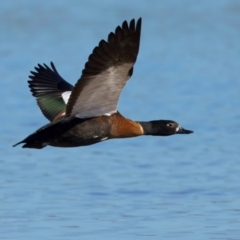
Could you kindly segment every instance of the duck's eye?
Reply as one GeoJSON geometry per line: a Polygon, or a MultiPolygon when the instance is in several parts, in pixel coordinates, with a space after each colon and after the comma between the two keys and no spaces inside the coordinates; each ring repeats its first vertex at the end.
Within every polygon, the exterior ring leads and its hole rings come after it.
{"type": "Polygon", "coordinates": [[[173,123],[168,123],[167,126],[169,127],[173,127],[173,123]]]}

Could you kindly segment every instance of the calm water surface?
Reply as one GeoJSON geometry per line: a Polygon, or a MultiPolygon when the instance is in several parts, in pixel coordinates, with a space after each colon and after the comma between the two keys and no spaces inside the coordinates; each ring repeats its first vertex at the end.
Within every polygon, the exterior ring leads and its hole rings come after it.
{"type": "Polygon", "coordinates": [[[88,1],[84,4],[77,1],[35,1],[7,1],[1,4],[0,13],[1,98],[2,98],[0,161],[0,239],[9,239],[43,239],[132,239],[240,239],[240,83],[240,2],[232,0],[195,1],[187,0],[138,1],[88,1]],[[133,76],[124,89],[119,104],[119,109],[122,114],[132,119],[140,120],[171,119],[178,121],[183,127],[194,130],[195,134],[166,137],[144,137],[132,139],[107,141],[93,146],[71,149],[46,148],[42,151],[10,147],[47,122],[39,110],[27,86],[29,72],[38,63],[47,63],[54,62],[59,72],[65,79],[74,84],[80,75],[88,56],[96,44],[125,19],[143,17],[142,34],[140,52],[133,76]]]}

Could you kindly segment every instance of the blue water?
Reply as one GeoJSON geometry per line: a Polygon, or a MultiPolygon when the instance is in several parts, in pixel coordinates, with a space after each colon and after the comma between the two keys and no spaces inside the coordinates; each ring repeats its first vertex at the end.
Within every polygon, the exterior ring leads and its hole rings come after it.
{"type": "Polygon", "coordinates": [[[240,239],[240,56],[240,1],[230,0],[194,1],[188,0],[134,1],[45,1],[11,1],[1,2],[0,15],[0,34],[1,84],[0,93],[2,101],[0,159],[0,239],[34,240],[71,239],[112,240],[133,239],[177,239],[192,240],[198,239],[240,239]],[[133,76],[124,89],[119,104],[119,110],[124,116],[136,120],[174,119],[187,129],[194,130],[194,134],[165,137],[142,137],[130,139],[108,141],[91,146],[72,149],[61,149],[50,147],[39,150],[12,148],[12,144],[16,143],[47,122],[39,110],[27,86],[29,72],[38,63],[47,63],[54,62],[60,74],[74,85],[89,55],[96,44],[125,19],[129,20],[142,17],[143,21],[140,51],[133,76]]]}

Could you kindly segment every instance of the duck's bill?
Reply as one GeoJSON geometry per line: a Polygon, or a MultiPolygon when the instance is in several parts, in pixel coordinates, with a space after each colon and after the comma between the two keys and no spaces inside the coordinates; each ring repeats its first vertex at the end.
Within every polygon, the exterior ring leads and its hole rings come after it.
{"type": "Polygon", "coordinates": [[[177,134],[188,134],[193,133],[193,131],[185,129],[181,127],[180,127],[176,133],[177,134]]]}

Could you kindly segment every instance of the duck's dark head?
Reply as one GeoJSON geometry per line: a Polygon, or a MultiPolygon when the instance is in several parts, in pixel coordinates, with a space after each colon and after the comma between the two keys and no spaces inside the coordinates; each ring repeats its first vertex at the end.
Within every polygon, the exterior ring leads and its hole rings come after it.
{"type": "Polygon", "coordinates": [[[193,133],[193,131],[182,128],[177,122],[170,120],[153,120],[155,121],[145,122],[140,122],[141,126],[142,126],[144,131],[144,135],[165,136],[167,136],[175,134],[188,134],[193,133]]]}

